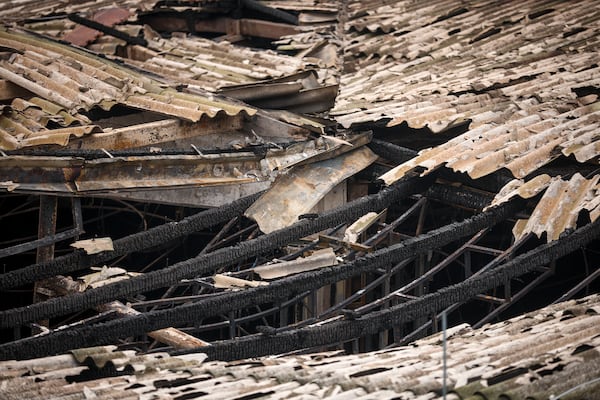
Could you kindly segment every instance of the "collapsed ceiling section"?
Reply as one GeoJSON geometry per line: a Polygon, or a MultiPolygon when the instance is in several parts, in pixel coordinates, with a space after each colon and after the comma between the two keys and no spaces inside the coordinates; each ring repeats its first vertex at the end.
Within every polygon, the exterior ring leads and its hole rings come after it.
{"type": "MultiPolygon", "coordinates": [[[[413,345],[363,354],[345,355],[333,351],[306,355],[289,355],[275,358],[228,362],[206,360],[205,354],[171,355],[164,352],[140,355],[131,350],[118,351],[114,345],[74,350],[65,355],[29,360],[0,362],[0,374],[13,377],[4,387],[7,398],[27,397],[33,399],[103,396],[109,398],[165,398],[185,395],[194,398],[237,398],[248,396],[259,398],[300,398],[308,394],[315,398],[358,398],[367,396],[380,399],[407,398],[423,400],[443,399],[441,374],[443,359],[441,334],[416,341],[413,345]]],[[[448,331],[448,397],[462,398],[500,395],[511,399],[527,395],[548,398],[551,393],[561,394],[576,386],[570,394],[581,397],[600,389],[600,385],[591,366],[598,367],[599,329],[599,297],[595,295],[582,300],[563,303],[476,330],[462,324],[448,331]],[[591,383],[577,388],[578,375],[591,383]],[[594,360],[585,364],[582,359],[594,360]],[[510,338],[508,345],[503,339],[510,338]]]]}
{"type": "Polygon", "coordinates": [[[312,350],[334,349],[356,352],[399,345],[438,331],[442,313],[455,325],[466,322],[475,326],[597,289],[598,270],[595,260],[599,223],[600,70],[597,63],[600,17],[591,2],[570,3],[529,1],[524,3],[377,1],[122,1],[112,2],[6,2],[0,10],[5,25],[0,31],[0,222],[17,227],[2,237],[0,292],[23,294],[0,310],[0,359],[45,357],[81,347],[113,345],[142,352],[195,350],[221,360],[312,350]],[[578,265],[563,261],[568,254],[578,265]]]}

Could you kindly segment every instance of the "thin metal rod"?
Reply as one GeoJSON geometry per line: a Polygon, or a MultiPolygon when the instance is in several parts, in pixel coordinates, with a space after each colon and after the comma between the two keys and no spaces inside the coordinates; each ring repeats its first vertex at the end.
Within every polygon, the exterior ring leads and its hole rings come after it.
{"type": "Polygon", "coordinates": [[[226,223],[223,227],[209,242],[200,252],[199,255],[209,253],[207,252],[211,251],[215,244],[222,239],[225,235],[231,228],[239,219],[240,218],[236,216],[226,223]]]}
{"type": "Polygon", "coordinates": [[[578,284],[552,303],[553,304],[569,300],[571,298],[578,292],[585,287],[595,280],[596,278],[600,277],[600,268],[597,269],[578,284]]]}
{"type": "Polygon", "coordinates": [[[443,339],[442,337],[443,347],[443,388],[442,386],[443,394],[443,399],[446,400],[447,390],[447,316],[446,311],[443,311],[441,315],[442,321],[442,333],[443,339]]]}
{"type": "MultiPolygon", "coordinates": [[[[471,276],[473,278],[493,268],[502,263],[505,259],[509,258],[523,245],[528,241],[532,234],[528,234],[514,243],[501,254],[495,258],[471,276]]],[[[428,321],[407,335],[399,341],[396,341],[388,347],[405,344],[410,342],[420,335],[421,332],[429,328],[432,323],[430,319],[428,321]]],[[[449,314],[458,309],[465,302],[459,302],[448,307],[443,311],[449,314]]]]}
{"type": "MultiPolygon", "coordinates": [[[[426,198],[422,197],[406,211],[401,215],[378,232],[372,236],[363,243],[362,244],[366,246],[374,246],[378,244],[386,238],[389,234],[418,210],[423,207],[426,202],[426,198]]],[[[357,253],[357,251],[351,251],[344,259],[351,260],[357,253]]]]}
{"type": "Polygon", "coordinates": [[[535,287],[555,272],[550,268],[545,271],[539,276],[514,295],[511,299],[495,309],[477,323],[473,325],[473,329],[478,329],[487,322],[491,320],[513,304],[519,300],[528,293],[535,287]]]}
{"type": "Polygon", "coordinates": [[[461,255],[470,245],[478,240],[487,232],[487,228],[480,231],[476,234],[464,244],[438,264],[408,284],[394,291],[393,294],[404,293],[409,291],[414,288],[423,283],[427,280],[432,278],[435,274],[439,272],[446,267],[453,261],[461,255]]]}
{"type": "Polygon", "coordinates": [[[0,250],[0,258],[6,257],[41,247],[50,246],[60,241],[75,237],[82,233],[81,229],[74,228],[53,235],[45,236],[39,239],[5,248],[0,250]]]}

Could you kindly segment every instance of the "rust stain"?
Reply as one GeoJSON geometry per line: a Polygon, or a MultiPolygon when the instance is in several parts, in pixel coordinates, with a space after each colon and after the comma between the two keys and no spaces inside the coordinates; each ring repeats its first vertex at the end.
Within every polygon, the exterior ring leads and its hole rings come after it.
{"type": "MultiPolygon", "coordinates": [[[[103,9],[97,12],[92,16],[91,20],[95,21],[107,26],[112,27],[127,20],[131,16],[130,12],[126,9],[118,7],[109,8],[103,9]]],[[[81,25],[77,25],[71,32],[66,33],[63,37],[63,39],[75,45],[81,46],[83,47],[94,41],[104,33],[81,25]]]]}

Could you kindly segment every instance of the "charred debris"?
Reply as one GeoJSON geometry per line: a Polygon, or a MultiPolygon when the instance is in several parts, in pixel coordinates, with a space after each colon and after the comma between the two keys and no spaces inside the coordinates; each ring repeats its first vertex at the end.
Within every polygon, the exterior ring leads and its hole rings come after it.
{"type": "Polygon", "coordinates": [[[432,9],[407,2],[363,1],[169,1],[122,0],[107,2],[5,2],[0,11],[0,145],[1,360],[52,356],[78,348],[107,345],[148,354],[204,352],[212,359],[229,360],[275,354],[337,349],[357,353],[401,345],[440,331],[440,313],[447,313],[451,327],[466,322],[476,328],[557,302],[598,292],[599,205],[600,71],[597,61],[600,17],[589,15],[589,5],[532,1],[505,4],[501,12],[484,1],[442,2],[432,9]]]}

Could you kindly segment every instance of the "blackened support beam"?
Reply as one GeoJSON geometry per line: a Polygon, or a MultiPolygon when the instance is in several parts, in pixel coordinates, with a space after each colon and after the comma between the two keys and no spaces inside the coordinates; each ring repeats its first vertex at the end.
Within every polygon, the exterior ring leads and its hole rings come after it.
{"type": "Polygon", "coordinates": [[[149,44],[145,39],[138,37],[134,37],[124,32],[120,31],[116,29],[92,20],[82,17],[77,14],[69,14],[68,16],[69,20],[79,24],[104,33],[105,34],[115,37],[124,41],[131,45],[140,45],[145,47],[149,44]]]}

